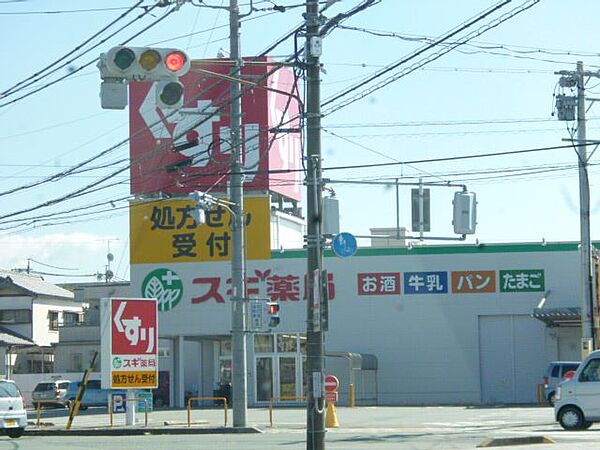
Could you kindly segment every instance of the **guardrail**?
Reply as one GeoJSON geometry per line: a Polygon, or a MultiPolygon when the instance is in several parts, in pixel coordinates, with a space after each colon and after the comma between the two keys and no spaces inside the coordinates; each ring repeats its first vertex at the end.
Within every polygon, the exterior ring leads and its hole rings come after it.
{"type": "MultiPolygon", "coordinates": [[[[146,398],[127,398],[123,400],[123,401],[126,405],[128,401],[138,402],[139,401],[143,401],[144,403],[145,421],[145,425],[143,426],[147,427],[148,425],[148,399],[146,398]]],[[[110,427],[114,426],[113,425],[113,410],[114,402],[112,397],[111,395],[109,402],[109,413],[110,427]]]]}
{"type": "Polygon", "coordinates": [[[42,407],[42,404],[48,404],[59,405],[62,403],[55,401],[57,400],[36,400],[32,402],[36,404],[37,418],[36,425],[39,429],[40,425],[42,407]]]}
{"type": "Polygon", "coordinates": [[[283,401],[288,400],[292,401],[296,400],[305,401],[307,397],[301,396],[273,396],[275,397],[271,397],[271,399],[269,403],[269,417],[270,427],[273,427],[273,413],[274,401],[277,400],[283,401]]]}
{"type": "Polygon", "coordinates": [[[199,400],[203,401],[206,400],[210,400],[214,401],[216,400],[223,401],[224,407],[224,427],[227,427],[228,415],[228,410],[227,401],[226,397],[192,397],[188,399],[187,412],[187,419],[188,427],[192,426],[191,425],[191,416],[192,402],[199,400]]]}

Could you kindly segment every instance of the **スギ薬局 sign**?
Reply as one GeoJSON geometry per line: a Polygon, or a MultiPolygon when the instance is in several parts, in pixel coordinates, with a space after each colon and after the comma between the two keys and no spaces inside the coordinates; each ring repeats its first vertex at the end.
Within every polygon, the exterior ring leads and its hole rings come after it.
{"type": "MultiPolygon", "coordinates": [[[[192,61],[192,69],[181,78],[184,88],[184,106],[176,110],[163,110],[156,105],[155,90],[152,82],[130,82],[130,125],[131,193],[135,195],[156,192],[185,194],[196,190],[218,192],[225,192],[228,184],[232,156],[231,133],[230,82],[224,78],[232,68],[221,60],[192,61]]],[[[246,58],[240,76],[257,87],[244,84],[242,100],[241,155],[243,159],[244,191],[272,191],[297,201],[301,200],[302,179],[300,122],[301,110],[298,79],[289,68],[271,65],[268,57],[246,58]]]]}
{"type": "Polygon", "coordinates": [[[158,388],[158,318],[157,299],[110,298],[101,300],[101,340],[102,362],[102,387],[107,388],[158,388]]]}

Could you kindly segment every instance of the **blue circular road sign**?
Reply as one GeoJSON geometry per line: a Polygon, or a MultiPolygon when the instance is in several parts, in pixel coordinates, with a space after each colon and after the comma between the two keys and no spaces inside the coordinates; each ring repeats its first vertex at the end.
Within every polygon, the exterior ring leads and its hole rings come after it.
{"type": "Polygon", "coordinates": [[[357,251],[357,241],[354,235],[350,233],[346,232],[342,232],[335,236],[332,242],[332,248],[334,253],[339,257],[345,258],[350,257],[355,255],[357,251]]]}

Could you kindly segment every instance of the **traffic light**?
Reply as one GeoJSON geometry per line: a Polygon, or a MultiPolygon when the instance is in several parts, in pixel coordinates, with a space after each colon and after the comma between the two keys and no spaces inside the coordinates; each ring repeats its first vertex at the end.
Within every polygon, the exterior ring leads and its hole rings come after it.
{"type": "Polygon", "coordinates": [[[277,327],[280,323],[280,317],[279,315],[280,307],[279,303],[275,302],[267,302],[267,310],[269,319],[268,324],[269,328],[277,327]]]}
{"type": "Polygon", "coordinates": [[[166,79],[175,79],[190,71],[190,58],[182,51],[177,49],[165,48],[133,47],[120,47],[111,48],[107,53],[100,56],[99,68],[103,79],[111,78],[142,81],[158,81],[166,79]]]}
{"type": "Polygon", "coordinates": [[[164,109],[171,108],[180,108],[183,104],[184,87],[182,83],[176,80],[159,80],[156,85],[156,102],[157,106],[164,109]]]}
{"type": "Polygon", "coordinates": [[[129,81],[157,81],[155,88],[156,103],[159,108],[179,108],[183,105],[184,87],[178,78],[188,72],[191,65],[190,60],[186,53],[178,49],[142,47],[129,47],[119,46],[111,49],[106,53],[101,54],[98,65],[103,82],[101,86],[101,99],[102,107],[106,109],[124,109],[127,105],[127,93],[126,86],[129,81]]]}
{"type": "Polygon", "coordinates": [[[462,191],[454,193],[453,208],[453,225],[455,234],[474,234],[476,230],[476,209],[477,203],[476,198],[476,194],[472,192],[462,191]]]}

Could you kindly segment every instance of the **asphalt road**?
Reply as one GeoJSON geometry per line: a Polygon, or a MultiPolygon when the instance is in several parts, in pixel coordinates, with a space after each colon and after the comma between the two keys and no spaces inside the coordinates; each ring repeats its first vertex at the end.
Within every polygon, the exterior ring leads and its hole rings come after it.
{"type": "MultiPolygon", "coordinates": [[[[588,449],[600,446],[600,423],[583,432],[565,432],[554,422],[551,408],[484,408],[460,407],[364,407],[362,408],[338,408],[340,427],[327,430],[326,448],[339,450],[372,449],[464,449],[475,448],[488,438],[507,438],[544,436],[554,440],[555,444],[518,445],[504,448],[541,450],[588,449]]],[[[182,449],[249,450],[282,449],[306,449],[305,413],[304,409],[276,409],[274,413],[274,426],[270,428],[268,411],[264,409],[249,409],[249,424],[263,431],[259,434],[220,434],[113,436],[42,436],[26,435],[16,441],[0,435],[0,449],[38,450],[59,449],[182,449]]],[[[151,413],[149,427],[160,428],[167,422],[172,426],[185,428],[186,410],[166,410],[151,413]]],[[[75,420],[73,429],[83,429],[91,427],[104,427],[108,425],[106,410],[90,409],[75,420]]],[[[193,410],[192,420],[203,421],[207,426],[218,427],[223,425],[223,410],[193,410]]],[[[55,424],[45,429],[63,429],[66,422],[66,411],[46,411],[43,422],[55,424]]],[[[124,422],[123,415],[114,420],[118,425],[124,422]]]]}

